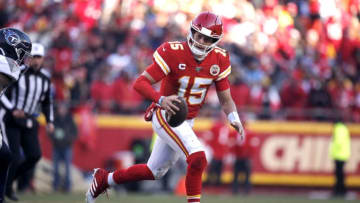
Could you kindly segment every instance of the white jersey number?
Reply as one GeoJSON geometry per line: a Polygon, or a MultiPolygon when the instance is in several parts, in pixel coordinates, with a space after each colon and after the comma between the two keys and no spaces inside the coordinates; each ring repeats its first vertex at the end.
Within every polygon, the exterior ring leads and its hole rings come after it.
{"type": "Polygon", "coordinates": [[[189,95],[185,95],[186,92],[189,85],[190,80],[190,76],[184,76],[180,78],[179,77],[180,88],[179,86],[178,95],[185,98],[187,98],[186,99],[190,105],[197,105],[202,103],[205,98],[207,87],[212,84],[213,80],[214,79],[208,78],[195,77],[194,80],[193,84],[190,90],[190,94],[189,95]]]}
{"type": "Polygon", "coordinates": [[[181,43],[181,42],[176,41],[174,42],[169,42],[171,49],[176,50],[180,50],[178,49],[183,50],[184,50],[184,48],[182,44],[181,43]]]}

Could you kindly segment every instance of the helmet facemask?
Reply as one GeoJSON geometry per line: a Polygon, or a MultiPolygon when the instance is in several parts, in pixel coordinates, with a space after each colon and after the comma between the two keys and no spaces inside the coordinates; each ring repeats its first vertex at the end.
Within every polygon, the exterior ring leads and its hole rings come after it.
{"type": "MultiPolygon", "coordinates": [[[[21,48],[15,48],[15,51],[17,56],[17,60],[12,59],[14,58],[7,57],[5,54],[4,56],[10,68],[11,72],[15,72],[20,70],[20,66],[24,64],[27,66],[29,65],[29,62],[32,57],[32,55],[28,52],[21,48]]],[[[0,51],[0,55],[4,55],[1,53],[1,49],[0,51]]]]}
{"type": "Polygon", "coordinates": [[[211,35],[212,31],[204,27],[200,29],[195,26],[191,23],[190,28],[190,30],[187,39],[188,44],[194,56],[197,60],[202,60],[214,49],[221,39],[223,35],[211,35]],[[200,33],[200,34],[205,36],[211,40],[211,45],[205,45],[195,40],[194,36],[196,32],[200,33]]]}
{"type": "Polygon", "coordinates": [[[32,58],[31,54],[23,49],[21,48],[15,48],[16,53],[18,57],[17,61],[13,59],[4,55],[4,50],[0,48],[0,55],[3,55],[7,62],[9,69],[10,72],[6,73],[7,72],[1,72],[0,75],[0,97],[5,93],[7,89],[12,83],[16,82],[20,75],[21,69],[21,68],[25,68],[25,66],[20,66],[23,64],[28,65],[29,63],[30,58],[32,58]]]}
{"type": "Polygon", "coordinates": [[[15,48],[16,53],[18,57],[18,60],[17,58],[16,62],[19,66],[25,64],[25,65],[29,65],[29,61],[32,57],[31,53],[28,52],[22,48],[15,48]]]}

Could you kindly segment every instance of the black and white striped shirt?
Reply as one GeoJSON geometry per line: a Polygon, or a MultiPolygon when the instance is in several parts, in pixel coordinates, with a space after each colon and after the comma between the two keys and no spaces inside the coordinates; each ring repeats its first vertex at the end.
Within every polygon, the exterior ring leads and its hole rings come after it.
{"type": "Polygon", "coordinates": [[[47,122],[53,122],[54,118],[53,105],[53,100],[51,92],[51,83],[49,75],[43,70],[38,71],[34,71],[32,68],[28,68],[28,70],[22,73],[18,81],[15,83],[7,90],[5,95],[1,97],[1,103],[4,108],[10,111],[16,109],[23,110],[27,115],[32,116],[38,114],[39,105],[41,105],[42,112],[44,113],[47,122]]]}

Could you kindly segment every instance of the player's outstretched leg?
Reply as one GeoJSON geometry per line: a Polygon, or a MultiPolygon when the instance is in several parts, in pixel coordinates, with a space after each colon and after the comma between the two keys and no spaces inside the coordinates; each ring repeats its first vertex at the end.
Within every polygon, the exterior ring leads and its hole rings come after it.
{"type": "Polygon", "coordinates": [[[110,186],[112,186],[129,182],[145,180],[153,180],[155,179],[153,174],[147,165],[148,164],[136,164],[124,170],[117,170],[112,173],[109,173],[109,175],[108,182],[110,186]]]}
{"type": "Polygon", "coordinates": [[[108,173],[106,170],[99,168],[95,169],[94,169],[92,185],[91,183],[90,187],[86,194],[86,203],[94,203],[96,198],[101,194],[105,192],[109,187],[109,185],[107,181],[108,177],[108,173]]]}
{"type": "Polygon", "coordinates": [[[154,177],[151,171],[146,164],[136,164],[127,169],[123,170],[117,170],[109,174],[105,169],[95,169],[93,176],[93,181],[89,189],[86,194],[86,203],[94,203],[96,198],[101,194],[105,192],[110,186],[114,186],[118,184],[121,184],[134,181],[147,180],[154,180],[154,177]]]}
{"type": "Polygon", "coordinates": [[[207,165],[207,161],[205,155],[206,154],[202,151],[198,152],[196,152],[188,156],[187,159],[188,166],[187,171],[185,183],[188,203],[200,203],[201,192],[202,186],[202,174],[207,165]]]}

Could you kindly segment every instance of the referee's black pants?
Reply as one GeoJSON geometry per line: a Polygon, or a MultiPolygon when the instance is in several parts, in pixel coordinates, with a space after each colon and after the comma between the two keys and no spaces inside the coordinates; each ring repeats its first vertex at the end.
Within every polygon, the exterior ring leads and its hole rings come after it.
{"type": "Polygon", "coordinates": [[[7,190],[12,191],[12,185],[14,180],[21,175],[34,168],[36,164],[41,158],[41,151],[38,136],[38,132],[39,124],[35,118],[28,118],[32,120],[32,126],[28,125],[28,122],[17,122],[11,115],[7,115],[5,120],[6,132],[8,138],[9,144],[10,149],[13,155],[13,162],[11,163],[9,173],[7,185],[7,190]],[[22,147],[24,157],[22,158],[21,149],[22,147]]]}
{"type": "MultiPolygon", "coordinates": [[[[1,142],[2,142],[0,149],[0,203],[3,203],[4,199],[5,186],[7,181],[8,171],[10,164],[12,160],[12,155],[10,150],[7,145],[4,141],[4,136],[1,142]]],[[[1,134],[0,136],[2,136],[1,134]]]]}

